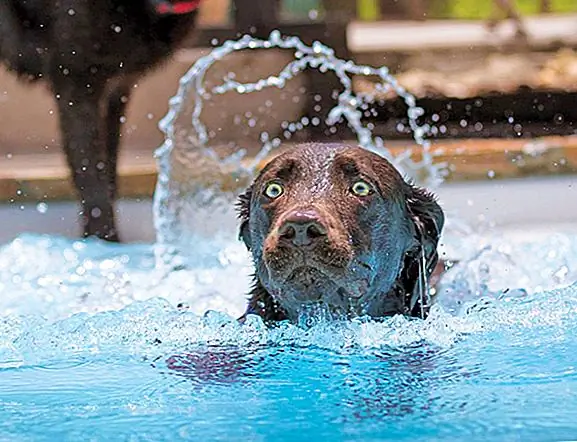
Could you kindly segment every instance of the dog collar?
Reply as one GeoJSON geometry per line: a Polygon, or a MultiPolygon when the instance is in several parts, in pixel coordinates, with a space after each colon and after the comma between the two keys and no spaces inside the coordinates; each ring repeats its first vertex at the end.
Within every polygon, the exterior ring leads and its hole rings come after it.
{"type": "Polygon", "coordinates": [[[198,9],[201,2],[201,0],[185,0],[181,1],[171,2],[167,0],[157,0],[155,8],[156,12],[161,15],[181,15],[190,13],[198,9]]]}

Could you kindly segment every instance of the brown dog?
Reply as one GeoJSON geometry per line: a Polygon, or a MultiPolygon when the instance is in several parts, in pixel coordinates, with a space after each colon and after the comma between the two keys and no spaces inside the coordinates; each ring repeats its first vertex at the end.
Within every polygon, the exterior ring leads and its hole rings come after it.
{"type": "Polygon", "coordinates": [[[426,317],[429,307],[426,284],[438,262],[437,245],[444,222],[443,212],[430,193],[405,182],[393,165],[383,158],[362,148],[348,145],[307,144],[281,154],[269,163],[239,200],[241,224],[240,236],[251,253],[255,267],[255,281],[246,314],[253,313],[268,321],[288,319],[297,320],[302,312],[319,307],[332,316],[347,317],[362,316],[381,317],[399,313],[419,317],[426,317]]]}

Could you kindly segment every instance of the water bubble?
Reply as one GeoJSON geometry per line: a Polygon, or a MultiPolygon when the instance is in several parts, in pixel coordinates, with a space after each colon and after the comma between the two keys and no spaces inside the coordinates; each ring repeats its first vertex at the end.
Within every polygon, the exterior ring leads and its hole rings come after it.
{"type": "Polygon", "coordinates": [[[37,204],[36,209],[39,213],[44,214],[48,211],[48,206],[45,202],[41,202],[37,204]]]}
{"type": "Polygon", "coordinates": [[[409,118],[414,119],[416,119],[423,115],[424,115],[424,109],[420,107],[415,107],[408,110],[408,114],[409,118]]]}
{"type": "Polygon", "coordinates": [[[308,11],[308,18],[311,20],[315,20],[317,19],[319,15],[319,11],[315,9],[312,9],[308,11]]]}

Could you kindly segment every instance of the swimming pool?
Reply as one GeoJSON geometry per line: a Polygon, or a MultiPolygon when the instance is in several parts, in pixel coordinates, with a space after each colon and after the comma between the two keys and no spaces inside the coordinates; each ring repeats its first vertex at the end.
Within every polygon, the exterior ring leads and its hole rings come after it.
{"type": "MultiPolygon", "coordinates": [[[[365,319],[329,323],[319,320],[300,326],[283,323],[267,328],[256,316],[239,325],[235,319],[244,309],[251,271],[248,254],[236,237],[232,214],[196,219],[198,226],[210,224],[210,236],[196,234],[194,243],[181,244],[188,253],[187,265],[169,273],[159,267],[152,244],[109,245],[94,240],[76,241],[57,236],[76,220],[74,205],[0,208],[6,226],[0,234],[8,238],[15,220],[26,220],[27,231],[37,231],[35,222],[53,235],[20,235],[0,249],[0,441],[125,440],[356,440],[555,440],[576,438],[577,385],[575,381],[577,342],[577,236],[574,224],[574,188],[571,178],[451,187],[444,200],[449,216],[440,252],[445,258],[459,261],[442,280],[438,303],[426,321],[398,316],[377,321],[365,319]],[[547,195],[536,199],[537,191],[547,195]]],[[[151,208],[146,202],[124,205],[125,229],[146,235],[142,214],[151,208]]],[[[354,65],[333,59],[330,50],[319,44],[302,52],[326,56],[344,70],[354,65]]],[[[351,123],[356,117],[352,107],[360,102],[346,93],[339,108],[351,123]]],[[[425,132],[415,123],[419,114],[410,95],[402,91],[409,105],[418,140],[425,132]]],[[[179,202],[182,195],[168,186],[158,199],[179,202]]],[[[357,132],[370,146],[379,147],[358,120],[357,132]]],[[[166,216],[156,234],[165,232],[179,223],[166,216]]],[[[172,184],[173,178],[161,164],[159,183],[172,184]]],[[[190,121],[185,121],[183,137],[188,140],[190,121]]],[[[384,67],[377,72],[386,78],[390,77],[384,67]]],[[[284,44],[274,32],[271,41],[284,44]]],[[[414,166],[406,156],[404,166],[414,166]]],[[[177,210],[163,215],[183,215],[177,210]]],[[[268,77],[277,86],[277,77],[268,77]]]]}
{"type": "Polygon", "coordinates": [[[577,433],[576,413],[577,287],[568,282],[576,280],[577,234],[530,232],[477,234],[450,222],[443,248],[449,254],[459,253],[464,262],[447,273],[443,307],[435,309],[427,322],[396,317],[380,321],[361,320],[339,323],[315,323],[309,329],[286,324],[267,329],[257,317],[240,327],[233,318],[242,310],[251,265],[240,243],[231,243],[222,265],[198,265],[192,269],[165,275],[155,272],[152,245],[111,245],[93,241],[75,241],[55,236],[24,235],[0,248],[0,440],[310,440],[321,438],[336,440],[535,440],[573,439],[577,433]]]}

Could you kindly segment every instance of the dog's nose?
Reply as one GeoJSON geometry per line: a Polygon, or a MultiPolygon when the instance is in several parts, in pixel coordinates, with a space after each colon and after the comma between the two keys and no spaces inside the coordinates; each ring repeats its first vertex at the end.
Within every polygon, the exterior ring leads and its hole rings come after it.
{"type": "Polygon", "coordinates": [[[291,242],[293,245],[298,247],[311,245],[328,235],[325,227],[320,221],[318,213],[314,211],[295,211],[286,218],[279,230],[279,235],[281,239],[291,242]]]}

